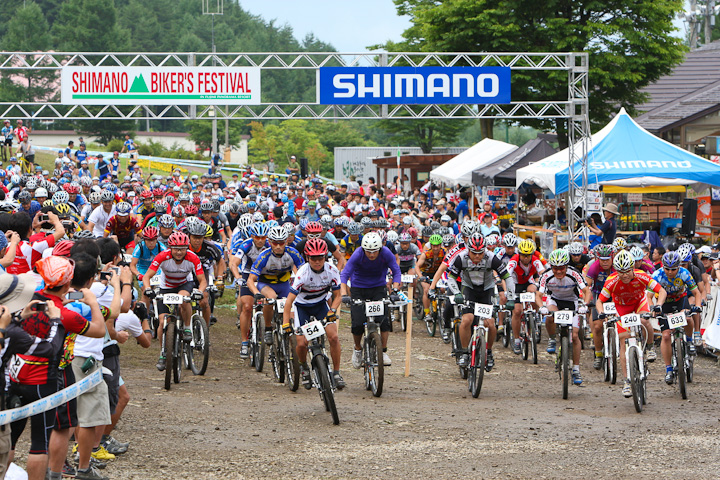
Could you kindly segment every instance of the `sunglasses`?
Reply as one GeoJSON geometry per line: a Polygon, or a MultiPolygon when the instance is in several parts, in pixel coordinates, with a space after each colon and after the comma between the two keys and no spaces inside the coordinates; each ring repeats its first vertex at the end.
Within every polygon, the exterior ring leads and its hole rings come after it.
{"type": "Polygon", "coordinates": [[[324,261],[326,257],[322,255],[318,256],[308,256],[309,260],[314,261],[324,261]]]}
{"type": "Polygon", "coordinates": [[[663,267],[663,269],[666,271],[671,271],[669,272],[676,271],[678,270],[678,267],[672,268],[667,267],[663,267]]]}
{"type": "Polygon", "coordinates": [[[552,270],[558,270],[556,271],[564,270],[568,267],[566,266],[552,266],[552,270]]]}
{"type": "Polygon", "coordinates": [[[276,246],[285,245],[286,242],[284,241],[270,241],[270,245],[271,244],[276,246]]]}

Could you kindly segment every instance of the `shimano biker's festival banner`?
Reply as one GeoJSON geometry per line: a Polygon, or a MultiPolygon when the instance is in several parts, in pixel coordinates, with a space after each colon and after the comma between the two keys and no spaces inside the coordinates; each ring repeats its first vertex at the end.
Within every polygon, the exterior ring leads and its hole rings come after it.
{"type": "Polygon", "coordinates": [[[62,68],[61,85],[61,100],[63,104],[104,105],[256,105],[261,103],[261,77],[260,68],[254,67],[67,67],[62,68]]]}
{"type": "Polygon", "coordinates": [[[511,71],[509,67],[320,67],[318,75],[318,91],[317,95],[320,104],[332,105],[365,104],[508,104],[511,100],[511,71]]]}

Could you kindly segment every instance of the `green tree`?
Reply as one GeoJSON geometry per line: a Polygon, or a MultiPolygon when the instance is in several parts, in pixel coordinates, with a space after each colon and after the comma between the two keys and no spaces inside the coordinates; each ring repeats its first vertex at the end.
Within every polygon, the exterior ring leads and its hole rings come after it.
{"type": "MultiPolygon", "coordinates": [[[[399,14],[411,16],[412,26],[404,32],[406,49],[417,51],[478,52],[590,52],[589,88],[591,121],[594,128],[604,124],[623,105],[632,115],[635,106],[646,100],[641,89],[671,71],[683,58],[685,49],[681,40],[673,35],[673,19],[683,8],[683,0],[618,0],[607,2],[592,0],[554,0],[530,4],[522,0],[451,0],[440,2],[425,0],[394,0],[399,14]]],[[[514,71],[512,81],[512,101],[558,99],[567,98],[567,73],[559,71],[541,75],[526,71],[514,71]]],[[[544,128],[556,128],[562,146],[567,144],[565,120],[541,123],[544,128]]]]}
{"type": "MultiPolygon", "coordinates": [[[[95,137],[97,142],[103,145],[107,145],[111,140],[123,138],[126,133],[132,134],[135,127],[135,120],[79,120],[74,122],[74,128],[80,133],[89,138],[95,137]]],[[[86,107],[91,111],[98,111],[100,107],[86,107]]]]}
{"type": "MultiPolygon", "coordinates": [[[[207,149],[212,149],[212,120],[208,119],[203,119],[199,120],[186,120],[184,123],[190,138],[201,148],[201,152],[207,149]]],[[[229,141],[232,146],[239,143],[243,129],[243,122],[239,120],[230,120],[229,141]]],[[[225,132],[225,120],[217,120],[217,138],[219,144],[224,144],[225,132]]]]}
{"type": "Polygon", "coordinates": [[[131,37],[130,32],[120,27],[117,21],[117,11],[113,0],[70,0],[62,4],[57,20],[52,27],[52,31],[56,46],[60,51],[75,52],[90,52],[95,51],[116,52],[129,51],[131,43],[131,37]]]}
{"type": "Polygon", "coordinates": [[[394,144],[409,146],[418,146],[422,149],[423,153],[431,153],[433,147],[443,144],[448,145],[453,143],[463,131],[467,128],[469,121],[465,120],[447,120],[443,119],[425,120],[404,120],[386,119],[378,122],[376,126],[381,129],[392,135],[390,141],[394,144]]]}

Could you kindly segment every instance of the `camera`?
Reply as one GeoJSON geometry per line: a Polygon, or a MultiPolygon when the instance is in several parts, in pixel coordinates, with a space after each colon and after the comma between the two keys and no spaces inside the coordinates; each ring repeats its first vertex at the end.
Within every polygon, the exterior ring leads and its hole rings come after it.
{"type": "Polygon", "coordinates": [[[69,292],[67,296],[68,299],[73,300],[79,300],[83,298],[84,296],[84,294],[82,292],[78,291],[74,292],[69,292]]]}
{"type": "Polygon", "coordinates": [[[32,308],[33,311],[42,312],[46,311],[47,307],[47,303],[45,302],[40,302],[35,304],[34,304],[32,308]]]}

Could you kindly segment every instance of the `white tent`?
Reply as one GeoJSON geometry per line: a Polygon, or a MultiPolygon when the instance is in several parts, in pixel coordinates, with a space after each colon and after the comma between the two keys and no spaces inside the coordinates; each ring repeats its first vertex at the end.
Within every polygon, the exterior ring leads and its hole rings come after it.
{"type": "Polygon", "coordinates": [[[430,172],[430,178],[433,180],[447,183],[452,185],[459,184],[464,186],[472,184],[472,172],[489,164],[500,158],[504,157],[518,148],[517,146],[508,144],[504,142],[486,138],[478,143],[430,172]]]}

